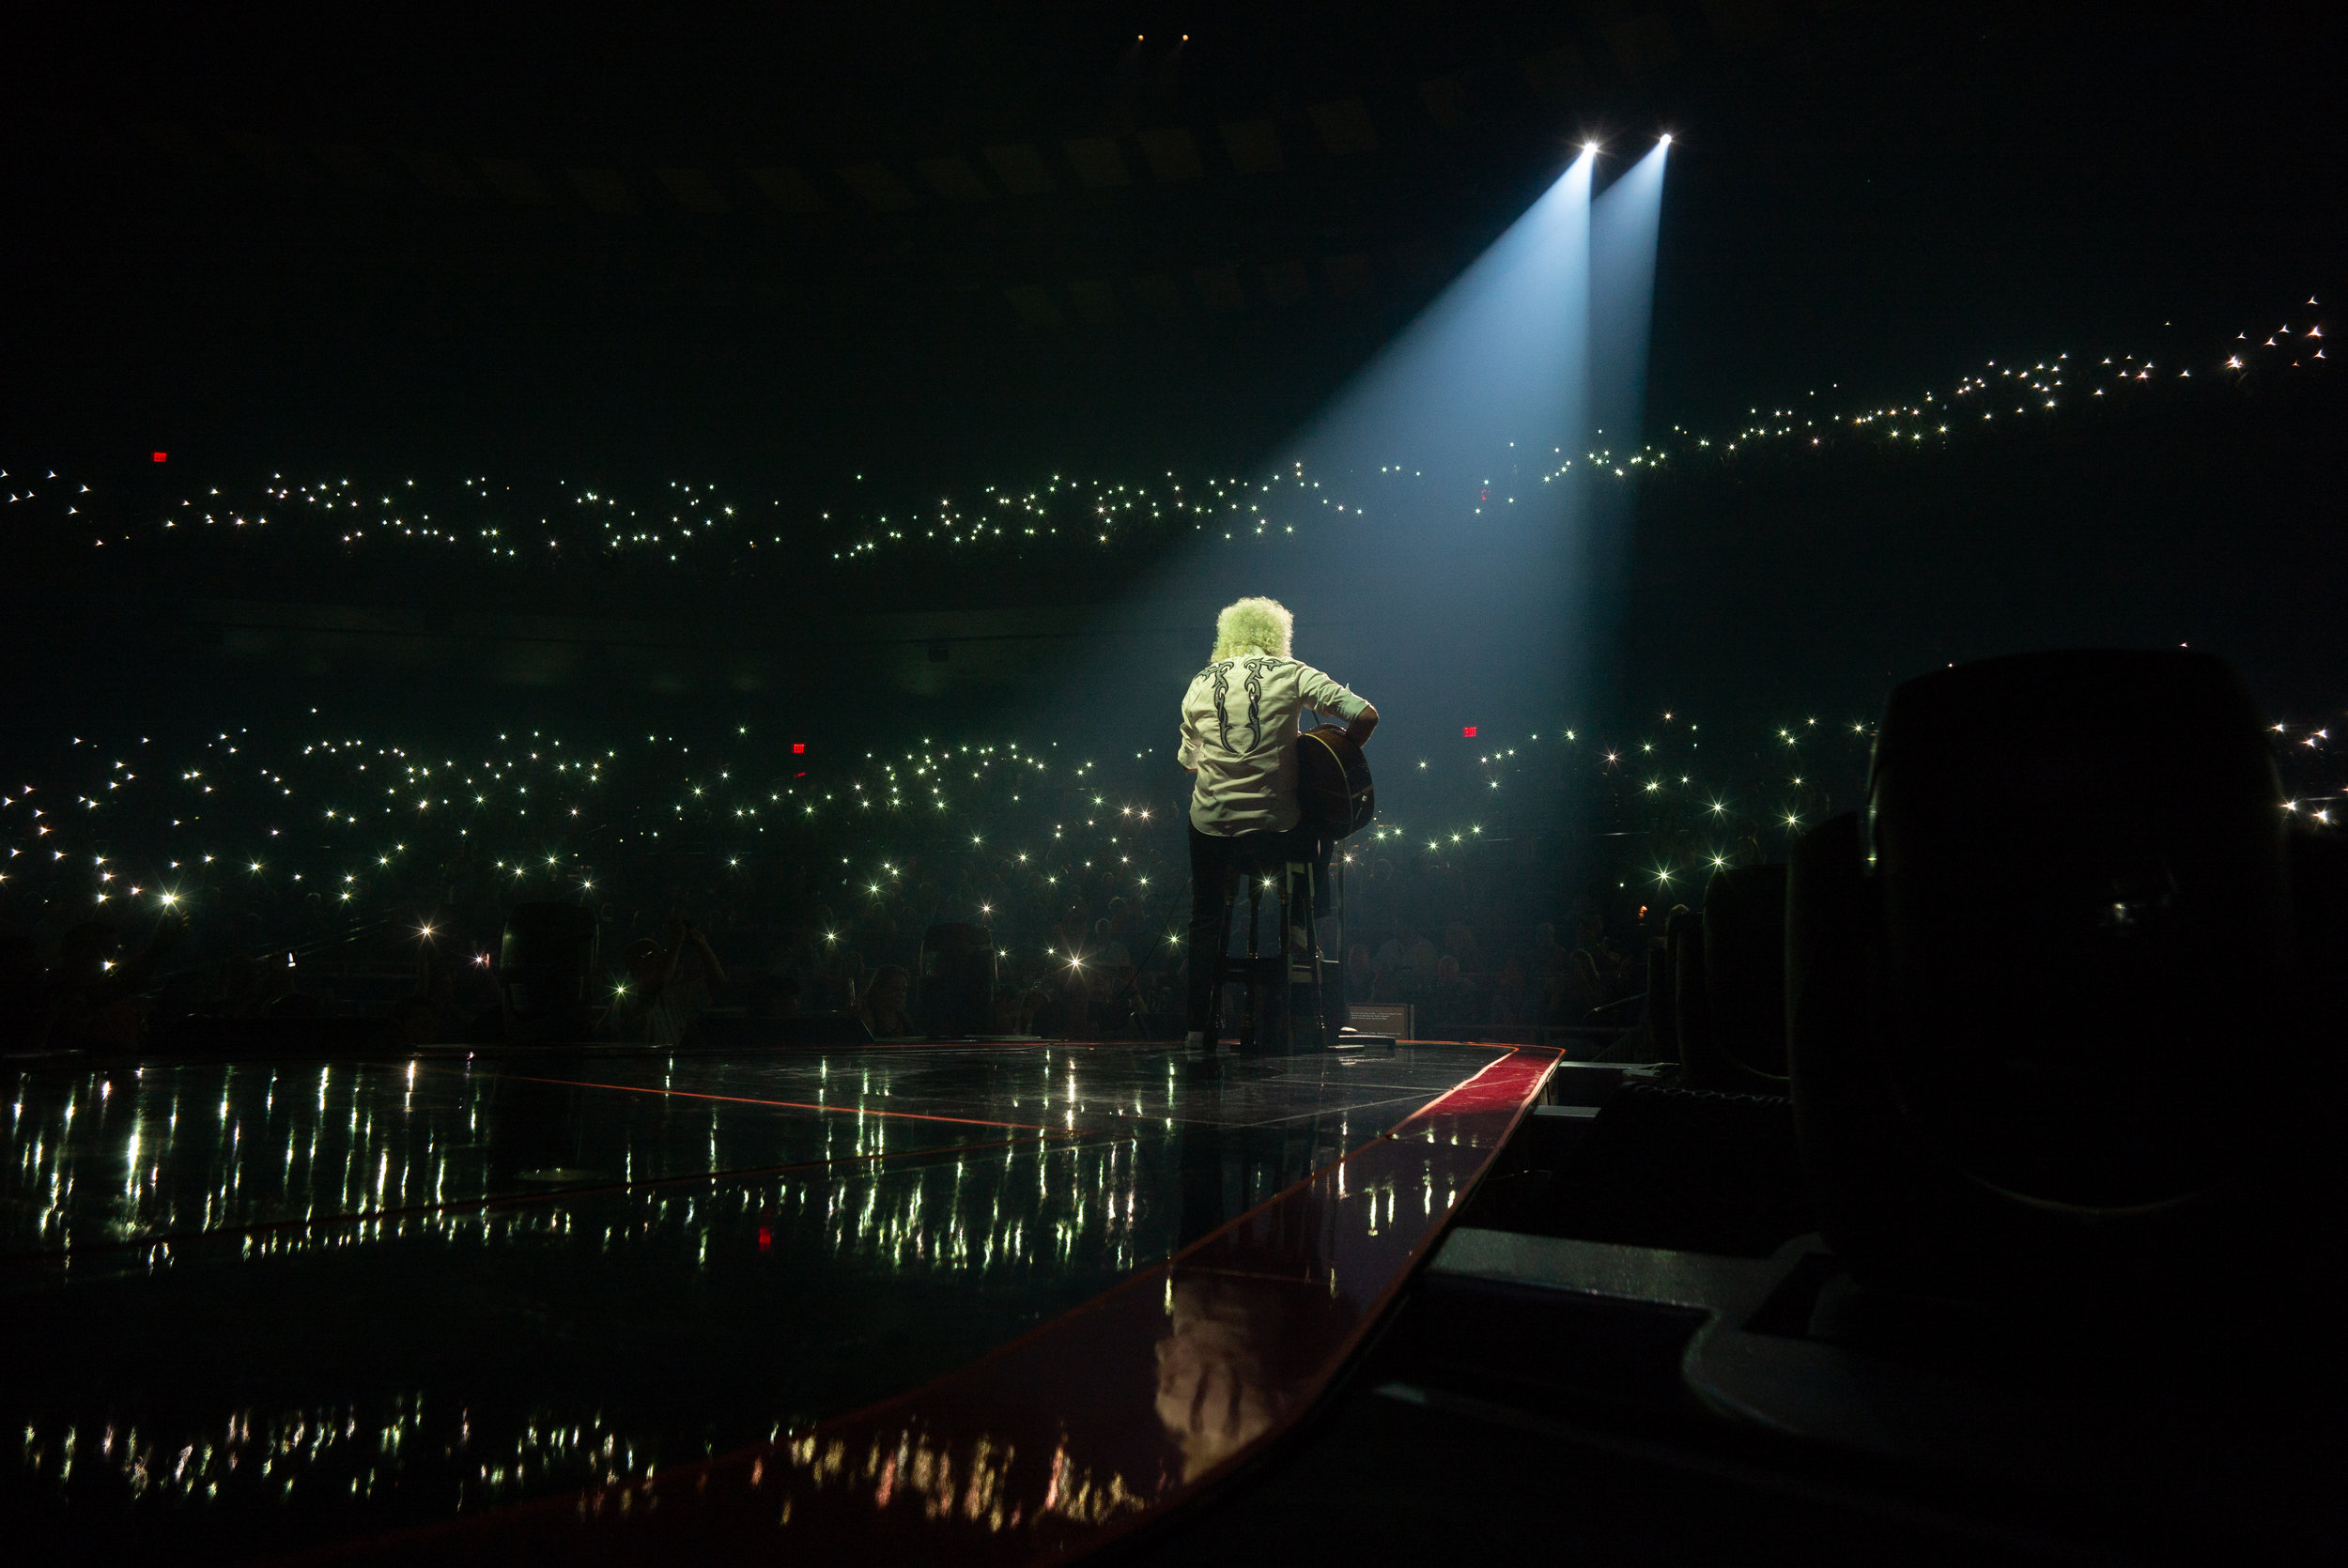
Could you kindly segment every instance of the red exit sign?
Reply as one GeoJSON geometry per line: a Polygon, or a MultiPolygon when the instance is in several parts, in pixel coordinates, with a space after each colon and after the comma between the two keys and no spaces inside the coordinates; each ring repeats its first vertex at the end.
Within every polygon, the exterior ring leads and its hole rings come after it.
{"type": "Polygon", "coordinates": [[[1462,737],[1472,739],[1476,737],[1478,732],[1478,727],[1471,725],[1462,728],[1462,737]]]}

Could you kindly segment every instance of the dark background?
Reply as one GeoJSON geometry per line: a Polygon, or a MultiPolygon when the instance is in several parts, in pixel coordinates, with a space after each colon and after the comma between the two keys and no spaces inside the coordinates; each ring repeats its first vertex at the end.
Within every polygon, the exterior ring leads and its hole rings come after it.
{"type": "MultiPolygon", "coordinates": [[[[1608,141],[1602,182],[1667,129],[1676,134],[1658,277],[1648,428],[1733,429],[1750,405],[1902,398],[1988,359],[2074,351],[2198,352],[2340,282],[2343,240],[2339,13],[2314,5],[2124,12],[2043,6],[1633,0],[1616,4],[1046,5],[341,12],[87,8],[21,23],[6,61],[5,457],[116,475],[121,506],[162,492],[144,454],[172,451],[171,484],[286,469],[513,473],[652,488],[682,475],[794,499],[878,503],[1067,471],[1250,471],[1512,219],[1590,135],[1608,141]],[[987,148],[1029,147],[1049,191],[1019,194],[987,148]],[[1259,127],[1280,166],[1250,165],[1228,126],[1259,127]],[[1107,148],[1123,183],[1089,184],[1080,146],[1107,148]]],[[[1892,679],[1945,660],[2058,641],[2195,642],[2233,653],[2278,706],[2340,702],[2338,401],[2270,398],[2216,418],[2201,407],[1947,462],[1721,475],[1643,490],[1626,597],[1620,705],[1832,703],[1870,711],[1892,679]]],[[[110,602],[135,618],[183,586],[112,561],[14,575],[52,619],[16,617],[20,652],[52,699],[168,703],[193,660],[54,634],[54,609],[110,602]]],[[[687,588],[595,592],[456,573],[435,583],[346,573],[255,581],[248,596],[693,617],[708,608],[687,588]]],[[[1041,605],[1103,593],[1082,572],[1025,566],[933,580],[915,565],[883,581],[807,583],[815,609],[1041,605]]],[[[417,684],[353,654],[270,670],[287,699],[414,700],[417,684]]]]}

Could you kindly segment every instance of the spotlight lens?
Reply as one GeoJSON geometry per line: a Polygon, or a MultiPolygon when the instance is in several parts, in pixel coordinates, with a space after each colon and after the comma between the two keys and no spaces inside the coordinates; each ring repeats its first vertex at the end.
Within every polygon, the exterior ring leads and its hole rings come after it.
{"type": "Polygon", "coordinates": [[[1661,144],[1667,146],[1672,143],[1673,137],[1671,133],[1665,132],[1661,135],[1660,140],[1661,144]]]}

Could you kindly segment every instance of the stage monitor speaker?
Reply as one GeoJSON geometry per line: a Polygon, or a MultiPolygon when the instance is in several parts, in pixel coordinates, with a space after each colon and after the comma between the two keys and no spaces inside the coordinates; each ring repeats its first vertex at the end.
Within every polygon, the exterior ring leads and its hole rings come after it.
{"type": "Polygon", "coordinates": [[[2249,1279],[2297,1269],[2310,1186],[2299,1152],[2323,1145],[2321,1091],[2336,1031],[2309,1028],[2294,1007],[2300,978],[2288,818],[2265,726],[2241,678],[2218,660],[2187,651],[2073,650],[1989,659],[1928,673],[1895,688],[1878,725],[1864,810],[1825,822],[1796,843],[1786,895],[1787,1042],[1793,1101],[1824,1237],[1853,1267],[1921,1294],[1998,1297],[2024,1311],[2132,1313],[2223,1289],[2230,1302],[2259,1296],[2249,1279]]]}
{"type": "Polygon", "coordinates": [[[992,1007],[996,980],[996,958],[989,928],[974,923],[940,923],[930,926],[923,935],[919,962],[919,992],[915,1005],[916,1017],[925,1034],[935,1037],[965,1037],[988,1033],[992,1028],[992,1007]]]}

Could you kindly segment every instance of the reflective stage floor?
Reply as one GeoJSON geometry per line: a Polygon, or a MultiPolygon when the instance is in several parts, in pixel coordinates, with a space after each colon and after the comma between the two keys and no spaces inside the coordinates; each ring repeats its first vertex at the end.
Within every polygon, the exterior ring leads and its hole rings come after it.
{"type": "Polygon", "coordinates": [[[12,1371],[0,1399],[21,1447],[0,1496],[0,1528],[47,1559],[342,1557],[1011,1560],[1084,1551],[1189,1498],[1300,1416],[1343,1363],[1540,1089],[1552,1054],[1503,1047],[1406,1044],[1389,1054],[1203,1061],[1165,1047],[1049,1043],[673,1056],[628,1052],[427,1052],[401,1061],[19,1065],[10,1073],[9,1165],[0,1217],[0,1309],[12,1371]]]}

